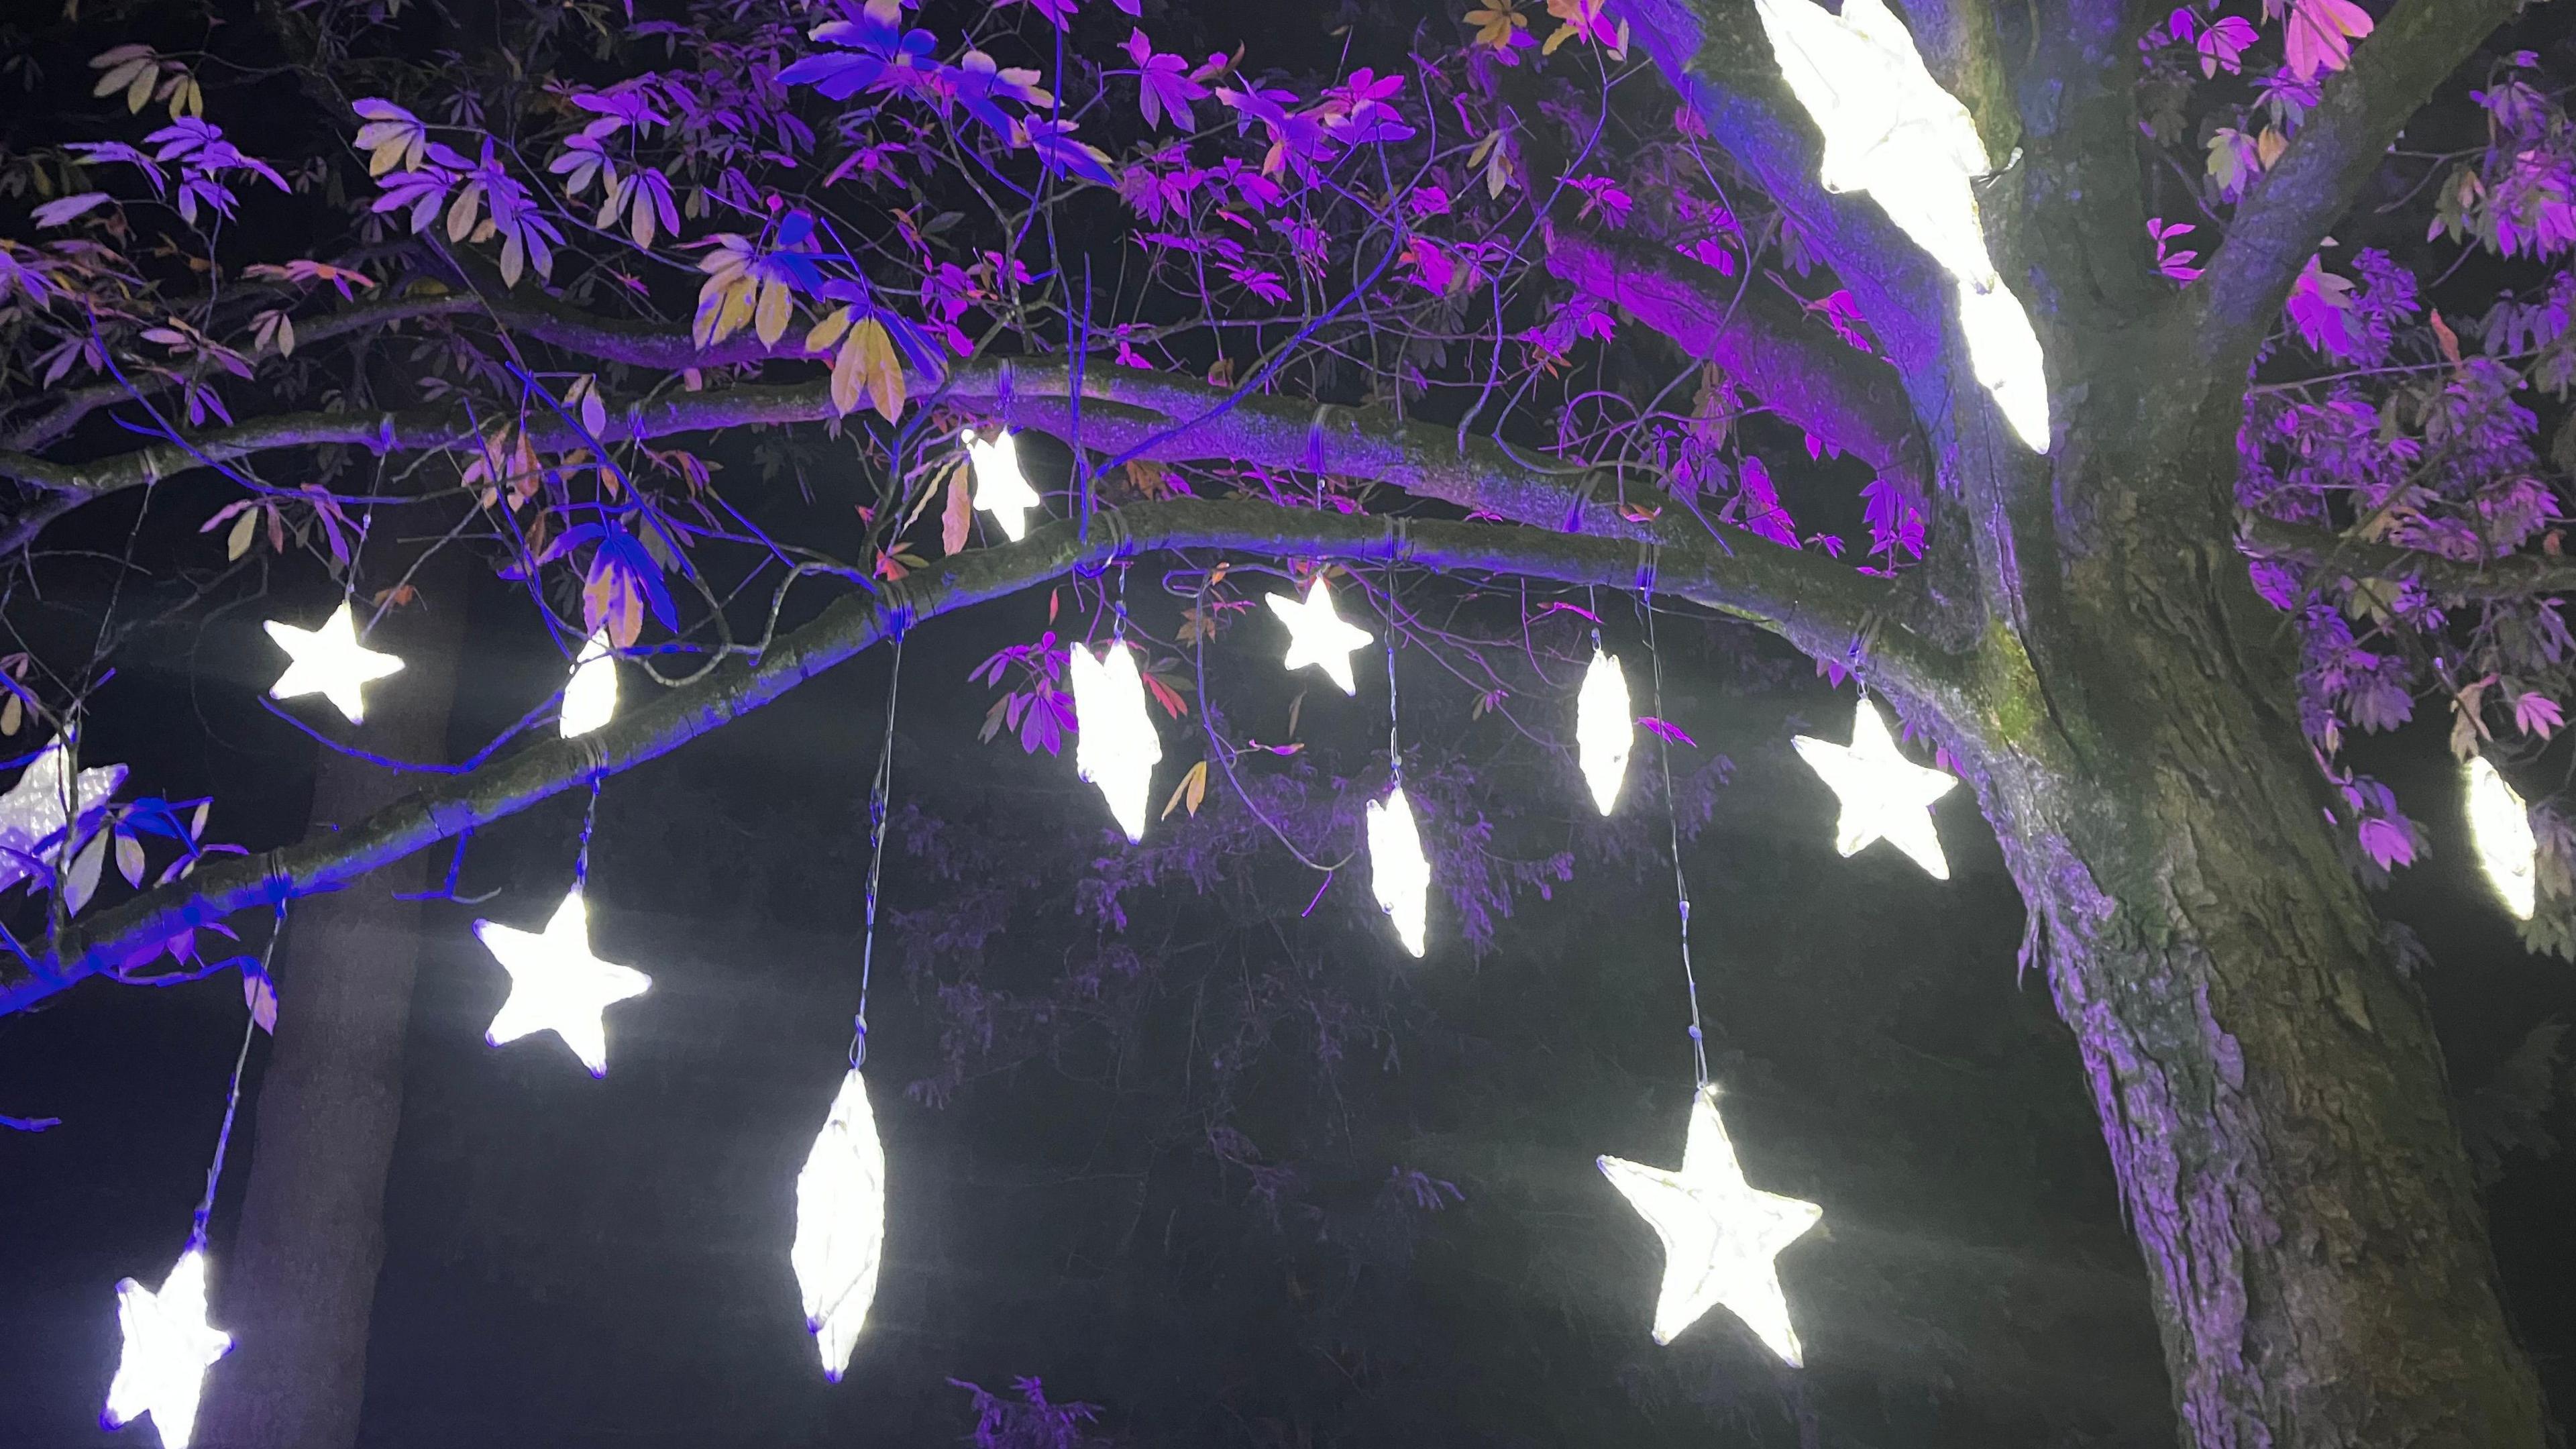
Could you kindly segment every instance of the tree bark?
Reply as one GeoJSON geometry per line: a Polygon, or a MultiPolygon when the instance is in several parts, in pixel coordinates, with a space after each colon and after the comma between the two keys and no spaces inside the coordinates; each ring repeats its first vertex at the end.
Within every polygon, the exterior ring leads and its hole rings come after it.
{"type": "MultiPolygon", "coordinates": [[[[247,1190],[218,1305],[238,1347],[210,1377],[196,1442],[214,1449],[351,1449],[357,1440],[372,1299],[383,1254],[382,1196],[400,1118],[403,1048],[419,947],[420,903],[396,898],[431,883],[437,855],[411,856],[341,891],[305,898],[294,907],[276,971],[280,1005],[276,1034],[260,1082],[247,1190]]],[[[465,571],[452,548],[423,567],[420,605],[386,615],[369,642],[400,654],[405,669],[368,689],[369,719],[354,735],[357,747],[392,759],[442,761],[465,610],[465,571]]],[[[354,825],[410,788],[414,778],[326,749],[317,768],[310,834],[354,825]]]]}
{"type": "MultiPolygon", "coordinates": [[[[2287,630],[2253,595],[2241,561],[2178,508],[2070,530],[2062,608],[2034,614],[2044,669],[2004,640],[1989,643],[1989,747],[1969,768],[2045,946],[2056,1005],[2076,1035],[2131,1221],[2149,1269],[2184,1443],[2202,1449],[2311,1449],[2451,1445],[2538,1449],[2548,1435],[2537,1380],[2505,1320],[2480,1200],[2450,1112],[2441,1051],[2418,991],[2394,968],[2369,905],[2325,822],[2333,807],[2294,721],[2287,630]]],[[[2156,497],[2154,484],[2104,489],[2093,496],[2156,497]]]]}

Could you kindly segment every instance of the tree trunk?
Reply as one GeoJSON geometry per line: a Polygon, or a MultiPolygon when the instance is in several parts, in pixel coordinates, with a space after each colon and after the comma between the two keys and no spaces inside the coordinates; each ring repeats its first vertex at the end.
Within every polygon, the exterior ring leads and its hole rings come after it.
{"type": "Polygon", "coordinates": [[[2192,541],[2170,513],[2116,519],[2058,571],[2066,590],[2021,637],[2045,644],[2024,656],[2008,640],[1987,650],[1993,737],[2013,742],[1970,766],[2046,950],[2057,1008],[2077,1035],[2131,1221],[2148,1263],[2184,1442],[2200,1449],[2542,1445],[2548,1433],[2536,1379],[2501,1311],[2484,1215],[2450,1111],[2442,1057],[2419,992],[2394,969],[2368,905],[2325,820],[2333,807],[2294,721],[2285,622],[2256,599],[2232,550],[2192,541]]]}
{"type": "MultiPolygon", "coordinates": [[[[372,1299],[383,1252],[382,1198],[400,1115],[403,1049],[419,946],[420,903],[394,898],[435,882],[444,854],[429,851],[384,869],[351,889],[304,899],[293,908],[276,972],[280,1007],[275,1039],[261,1076],[247,1190],[240,1222],[221,1282],[220,1319],[239,1345],[209,1380],[196,1442],[214,1449],[350,1449],[357,1439],[372,1299]]],[[[465,609],[464,571],[442,555],[421,570],[422,604],[387,615],[369,642],[400,654],[403,671],[368,688],[368,722],[353,734],[356,747],[397,760],[443,760],[465,609]]],[[[317,767],[311,832],[318,834],[361,820],[418,782],[363,760],[326,749],[317,767]]]]}

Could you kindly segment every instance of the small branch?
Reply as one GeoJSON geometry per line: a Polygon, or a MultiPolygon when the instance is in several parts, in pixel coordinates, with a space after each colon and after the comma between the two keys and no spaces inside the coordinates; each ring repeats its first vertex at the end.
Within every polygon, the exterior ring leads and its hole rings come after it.
{"type": "Polygon", "coordinates": [[[1016,545],[964,552],[869,595],[838,599],[811,623],[780,638],[756,664],[734,660],[581,738],[545,742],[466,774],[444,777],[349,827],[256,856],[216,864],[71,926],[33,965],[0,965],[0,1014],[26,1009],[84,978],[141,964],[167,940],[245,909],[346,886],[367,872],[599,777],[628,770],[720,727],[913,623],[1149,550],[1207,548],[1274,556],[1410,562],[1441,569],[1512,573],[1571,584],[1651,589],[1746,618],[1820,657],[1845,658],[1862,638],[1872,677],[1957,719],[1968,717],[1947,660],[1903,629],[1871,618],[1876,591],[1847,569],[1748,535],[1653,551],[1631,541],[1482,523],[1421,522],[1293,509],[1239,500],[1148,504],[1095,514],[1088,544],[1070,521],[1041,528],[1016,545]]]}
{"type": "Polygon", "coordinates": [[[2354,49],[2349,67],[2325,80],[2320,98],[2283,154],[2241,206],[2205,273],[2185,295],[2195,309],[2201,354],[2231,377],[2241,375],[2276,320],[2296,278],[2334,224],[2347,213],[2405,125],[2490,33],[2516,13],[2523,0],[2401,0],[2354,49]]]}
{"type": "Polygon", "coordinates": [[[1741,288],[1706,267],[1560,229],[1551,237],[1546,264],[1552,274],[1602,302],[1625,309],[1696,358],[1715,363],[1786,420],[1900,482],[1914,500],[1930,497],[1929,462],[1900,380],[1884,360],[1856,351],[1807,316],[1796,303],[1758,279],[1741,288]]]}
{"type": "Polygon", "coordinates": [[[2508,600],[2552,593],[2576,592],[2576,558],[2526,554],[2483,563],[2460,562],[2425,552],[2356,540],[2322,529],[2285,523],[2241,512],[2239,542],[2245,551],[2260,558],[2293,563],[2351,578],[2417,583],[2435,597],[2474,601],[2508,600]]]}

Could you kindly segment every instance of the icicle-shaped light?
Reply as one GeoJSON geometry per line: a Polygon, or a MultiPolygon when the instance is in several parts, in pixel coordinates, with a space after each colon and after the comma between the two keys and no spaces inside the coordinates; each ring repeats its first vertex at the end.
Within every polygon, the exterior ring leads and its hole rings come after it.
{"type": "Polygon", "coordinates": [[[1113,639],[1096,660],[1087,647],[1077,643],[1071,647],[1070,678],[1077,719],[1077,772],[1080,778],[1098,786],[1129,841],[1140,841],[1148,816],[1152,772],[1163,753],[1148,710],[1144,688],[1131,645],[1113,639]]]}
{"type": "Polygon", "coordinates": [[[1961,323],[1975,373],[2024,444],[2043,454],[2051,443],[2044,359],[2023,303],[2005,287],[1987,251],[1972,181],[1994,169],[1970,114],[1929,73],[1909,32],[1880,0],[1844,0],[1839,17],[1806,0],[1754,0],[1785,81],[1826,138],[1818,179],[1828,191],[1866,193],[1959,284],[1961,323]]]}
{"type": "Polygon", "coordinates": [[[790,1257],[800,1287],[804,1309],[827,1379],[837,1382],[844,1373],[876,1292],[882,1259],[886,1163],[861,1071],[849,1070],[797,1179],[797,1227],[790,1257]]]}
{"type": "Polygon", "coordinates": [[[1840,810],[1836,848],[1846,858],[1881,838],[1893,844],[1935,878],[1946,880],[1949,874],[1929,807],[1957,783],[1954,775],[1913,764],[1900,753],[1878,708],[1865,697],[1856,706],[1852,742],[1848,747],[1806,735],[1794,738],[1793,746],[1839,798],[1840,810]]]}
{"type": "Polygon", "coordinates": [[[1320,573],[1312,582],[1302,601],[1292,594],[1267,594],[1268,605],[1292,632],[1283,667],[1292,671],[1309,664],[1319,668],[1347,695],[1355,693],[1355,681],[1349,656],[1351,652],[1372,642],[1374,635],[1340,618],[1334,608],[1330,588],[1320,573]]]}
{"type": "Polygon", "coordinates": [[[366,649],[357,639],[351,603],[345,601],[318,629],[307,630],[275,620],[266,621],[265,629],[274,642],[289,654],[291,662],[268,692],[275,698],[286,699],[312,693],[323,693],[353,725],[364,721],[363,685],[401,670],[404,662],[394,654],[366,649]]]}
{"type": "Polygon", "coordinates": [[[2526,803],[2484,757],[2471,757],[2466,766],[2466,809],[2474,846],[2487,876],[2517,919],[2530,920],[2536,905],[2537,849],[2526,803]]]}
{"type": "Polygon", "coordinates": [[[206,1370],[232,1348],[231,1335],[208,1325],[207,1265],[203,1249],[193,1243],[178,1260],[157,1293],[130,1277],[116,1284],[123,1350],[102,1414],[102,1426],[113,1430],[149,1413],[165,1449],[186,1449],[192,1437],[206,1370]]]}
{"type": "Polygon", "coordinates": [[[577,657],[563,694],[560,711],[560,735],[566,739],[588,733],[608,724],[615,714],[618,691],[615,654],[605,628],[590,636],[577,657]]]}
{"type": "Polygon", "coordinates": [[[1366,807],[1366,830],[1373,892],[1382,909],[1388,914],[1405,949],[1417,958],[1424,954],[1426,942],[1427,902],[1430,873],[1409,803],[1400,785],[1382,802],[1370,802],[1366,807]]]}
{"type": "Polygon", "coordinates": [[[511,977],[511,993],[487,1030],[487,1043],[496,1047],[536,1032],[553,1030],[595,1077],[605,1077],[604,1007],[645,993],[651,979],[641,971],[597,959],[588,942],[586,906],[580,885],[573,887],[541,933],[533,933],[484,919],[473,922],[473,931],[511,977]]]}
{"type": "Polygon", "coordinates": [[[1752,1188],[1744,1178],[1718,1110],[1715,1087],[1703,1086],[1696,1095],[1688,1128],[1683,1163],[1679,1171],[1667,1171],[1606,1155],[1598,1159],[1599,1168],[1654,1230],[1665,1248],[1665,1267],[1651,1334],[1659,1345],[1667,1344],[1713,1307],[1726,1306],[1786,1363],[1799,1366],[1803,1357],[1776,1268],[1776,1255],[1822,1219],[1816,1204],[1752,1188]]]}
{"type": "Polygon", "coordinates": [[[988,443],[969,428],[960,435],[970,457],[974,486],[972,500],[974,508],[990,513],[1007,538],[1015,542],[1026,537],[1028,512],[1042,507],[1042,500],[1025,479],[1017,456],[1015,436],[1005,427],[988,443]]]}
{"type": "Polygon", "coordinates": [[[1606,655],[1597,644],[1579,694],[1576,731],[1580,766],[1601,814],[1610,814],[1622,787],[1634,740],[1635,725],[1625,673],[1614,656],[1606,655]]]}

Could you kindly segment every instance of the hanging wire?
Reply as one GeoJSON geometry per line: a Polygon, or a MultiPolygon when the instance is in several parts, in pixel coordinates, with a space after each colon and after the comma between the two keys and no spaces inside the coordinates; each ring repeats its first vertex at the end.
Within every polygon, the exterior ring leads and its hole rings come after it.
{"type": "MultiPolygon", "coordinates": [[[[227,1103],[201,1201],[194,1211],[189,1249],[204,1250],[208,1245],[208,1227],[238,1108],[248,1054],[258,1028],[257,1009],[254,1000],[231,1074],[227,1103]]],[[[277,899],[271,936],[263,949],[259,970],[260,981],[271,981],[270,971],[286,917],[286,898],[277,899]]]]}
{"type": "Polygon", "coordinates": [[[594,772],[590,780],[590,793],[583,822],[576,862],[575,890],[586,888],[587,873],[590,862],[592,839],[604,775],[594,772]]]}
{"type": "Polygon", "coordinates": [[[862,1069],[866,1061],[868,1028],[867,1004],[871,979],[885,835],[889,808],[891,772],[895,743],[895,730],[904,634],[898,631],[894,636],[882,747],[872,783],[869,808],[871,857],[865,888],[861,979],[849,1061],[852,1070],[862,1069]]]}
{"type": "Polygon", "coordinates": [[[1402,759],[1398,728],[1399,724],[1396,670],[1396,648],[1400,617],[1396,564],[1390,559],[1385,577],[1387,632],[1385,643],[1386,668],[1389,690],[1389,748],[1393,788],[1398,792],[1403,788],[1402,759]]]}
{"type": "MultiPolygon", "coordinates": [[[[1678,825],[1678,804],[1670,765],[1668,740],[1656,730],[1657,752],[1667,804],[1669,837],[1679,918],[1680,958],[1686,985],[1690,1015],[1688,1030],[1698,1087],[1705,1088],[1711,1083],[1691,949],[1691,904],[1683,867],[1678,825]]],[[[1664,717],[1661,660],[1656,638],[1655,611],[1650,593],[1641,591],[1637,602],[1643,619],[1650,659],[1655,718],[1660,722],[1664,717]]]]}

